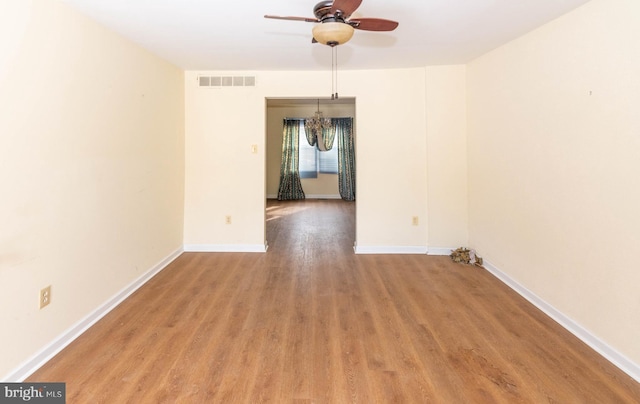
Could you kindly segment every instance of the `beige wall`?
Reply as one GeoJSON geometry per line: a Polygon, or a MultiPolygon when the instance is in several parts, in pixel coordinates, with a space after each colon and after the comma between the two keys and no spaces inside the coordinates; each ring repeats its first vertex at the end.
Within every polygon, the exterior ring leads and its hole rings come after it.
{"type": "Polygon", "coordinates": [[[637,265],[640,237],[640,112],[640,3],[636,0],[593,0],[575,11],[472,62],[468,67],[469,184],[470,243],[494,265],[510,277],[608,345],[636,363],[640,363],[640,272],[637,265]]]}
{"type": "MultiPolygon", "coordinates": [[[[265,149],[265,98],[325,97],[330,90],[326,85],[326,72],[254,72],[256,79],[256,86],[243,88],[202,89],[197,87],[197,75],[233,75],[233,72],[186,72],[186,160],[185,243],[187,249],[220,250],[259,250],[264,248],[265,149]],[[251,144],[258,144],[259,154],[251,154],[251,144]],[[224,221],[226,215],[232,216],[232,225],[226,225],[224,221]]],[[[365,251],[385,251],[390,252],[427,251],[427,164],[425,68],[382,71],[340,71],[341,97],[356,97],[357,233],[358,246],[365,251]],[[421,218],[418,226],[412,226],[412,215],[421,218]]],[[[445,229],[434,228],[435,233],[445,229]]]]}
{"type": "Polygon", "coordinates": [[[426,68],[427,142],[428,190],[428,202],[429,248],[430,252],[446,253],[449,249],[468,245],[467,127],[466,122],[466,66],[436,66],[426,68]]]}
{"type": "MultiPolygon", "coordinates": [[[[267,166],[267,197],[277,197],[280,177],[280,166],[282,154],[283,120],[287,118],[304,118],[313,116],[318,108],[316,104],[298,103],[292,101],[288,104],[267,102],[267,117],[266,130],[267,142],[266,146],[267,152],[266,158],[267,166]]],[[[303,189],[307,198],[340,198],[337,174],[318,174],[318,178],[305,178],[301,179],[303,189]]],[[[355,99],[348,103],[338,103],[323,99],[320,109],[324,117],[355,117],[355,99]]]]}
{"type": "Polygon", "coordinates": [[[2,1],[0,5],[0,182],[0,325],[0,377],[10,373],[102,304],[168,256],[180,250],[182,244],[184,139],[183,98],[183,72],[104,29],[58,2],[45,0],[27,1],[2,1]],[[39,290],[52,284],[52,303],[41,311],[38,306],[39,290]]]}
{"type": "Polygon", "coordinates": [[[258,87],[232,87],[220,89],[197,88],[197,73],[185,72],[185,108],[186,114],[185,149],[185,207],[184,242],[186,250],[229,251],[264,251],[265,171],[265,120],[266,99],[258,93],[258,87]],[[225,224],[225,216],[231,216],[231,224],[225,224]],[[252,154],[252,145],[257,145],[257,152],[252,154]]]}

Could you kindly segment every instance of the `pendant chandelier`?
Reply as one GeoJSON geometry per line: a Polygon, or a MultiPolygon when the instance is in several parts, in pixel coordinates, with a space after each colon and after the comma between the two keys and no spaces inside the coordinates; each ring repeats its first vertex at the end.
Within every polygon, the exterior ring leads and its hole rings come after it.
{"type": "Polygon", "coordinates": [[[317,101],[317,109],[314,116],[305,120],[305,130],[307,128],[313,132],[318,133],[322,131],[323,129],[327,129],[331,128],[331,118],[325,118],[319,108],[319,98],[317,101]]]}

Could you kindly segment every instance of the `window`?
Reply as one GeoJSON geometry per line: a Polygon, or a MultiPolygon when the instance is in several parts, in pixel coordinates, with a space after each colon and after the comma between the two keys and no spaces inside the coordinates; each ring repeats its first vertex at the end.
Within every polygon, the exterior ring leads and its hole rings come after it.
{"type": "Polygon", "coordinates": [[[306,134],[304,130],[304,124],[301,125],[299,140],[299,168],[300,178],[318,178],[318,173],[325,174],[338,174],[338,156],[336,140],[337,136],[334,137],[334,142],[332,148],[327,151],[319,151],[316,146],[310,146],[306,138],[306,134]]]}
{"type": "Polygon", "coordinates": [[[315,146],[310,146],[306,138],[303,126],[302,124],[299,139],[299,168],[300,178],[317,178],[318,165],[317,164],[317,150],[315,146]]]}

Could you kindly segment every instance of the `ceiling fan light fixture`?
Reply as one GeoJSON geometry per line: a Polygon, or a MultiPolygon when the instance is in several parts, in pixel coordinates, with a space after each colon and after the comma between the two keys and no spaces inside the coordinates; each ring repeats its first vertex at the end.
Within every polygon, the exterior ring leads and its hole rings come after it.
{"type": "Polygon", "coordinates": [[[349,24],[341,22],[325,22],[317,25],[312,29],[313,36],[317,42],[330,46],[341,45],[349,41],[352,37],[355,29],[349,24]]]}

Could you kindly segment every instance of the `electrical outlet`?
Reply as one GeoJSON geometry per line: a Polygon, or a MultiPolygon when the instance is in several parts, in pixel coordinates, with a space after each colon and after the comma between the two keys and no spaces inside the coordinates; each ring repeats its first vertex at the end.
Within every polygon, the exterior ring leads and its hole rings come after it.
{"type": "Polygon", "coordinates": [[[41,309],[48,305],[51,301],[51,287],[50,285],[46,287],[42,289],[41,289],[40,293],[39,304],[40,309],[41,309]]]}
{"type": "Polygon", "coordinates": [[[232,219],[230,215],[226,215],[225,218],[225,224],[230,224],[232,223],[232,219]]]}
{"type": "Polygon", "coordinates": [[[419,222],[419,217],[417,216],[413,216],[412,219],[412,225],[414,226],[418,226],[419,222]]]}

